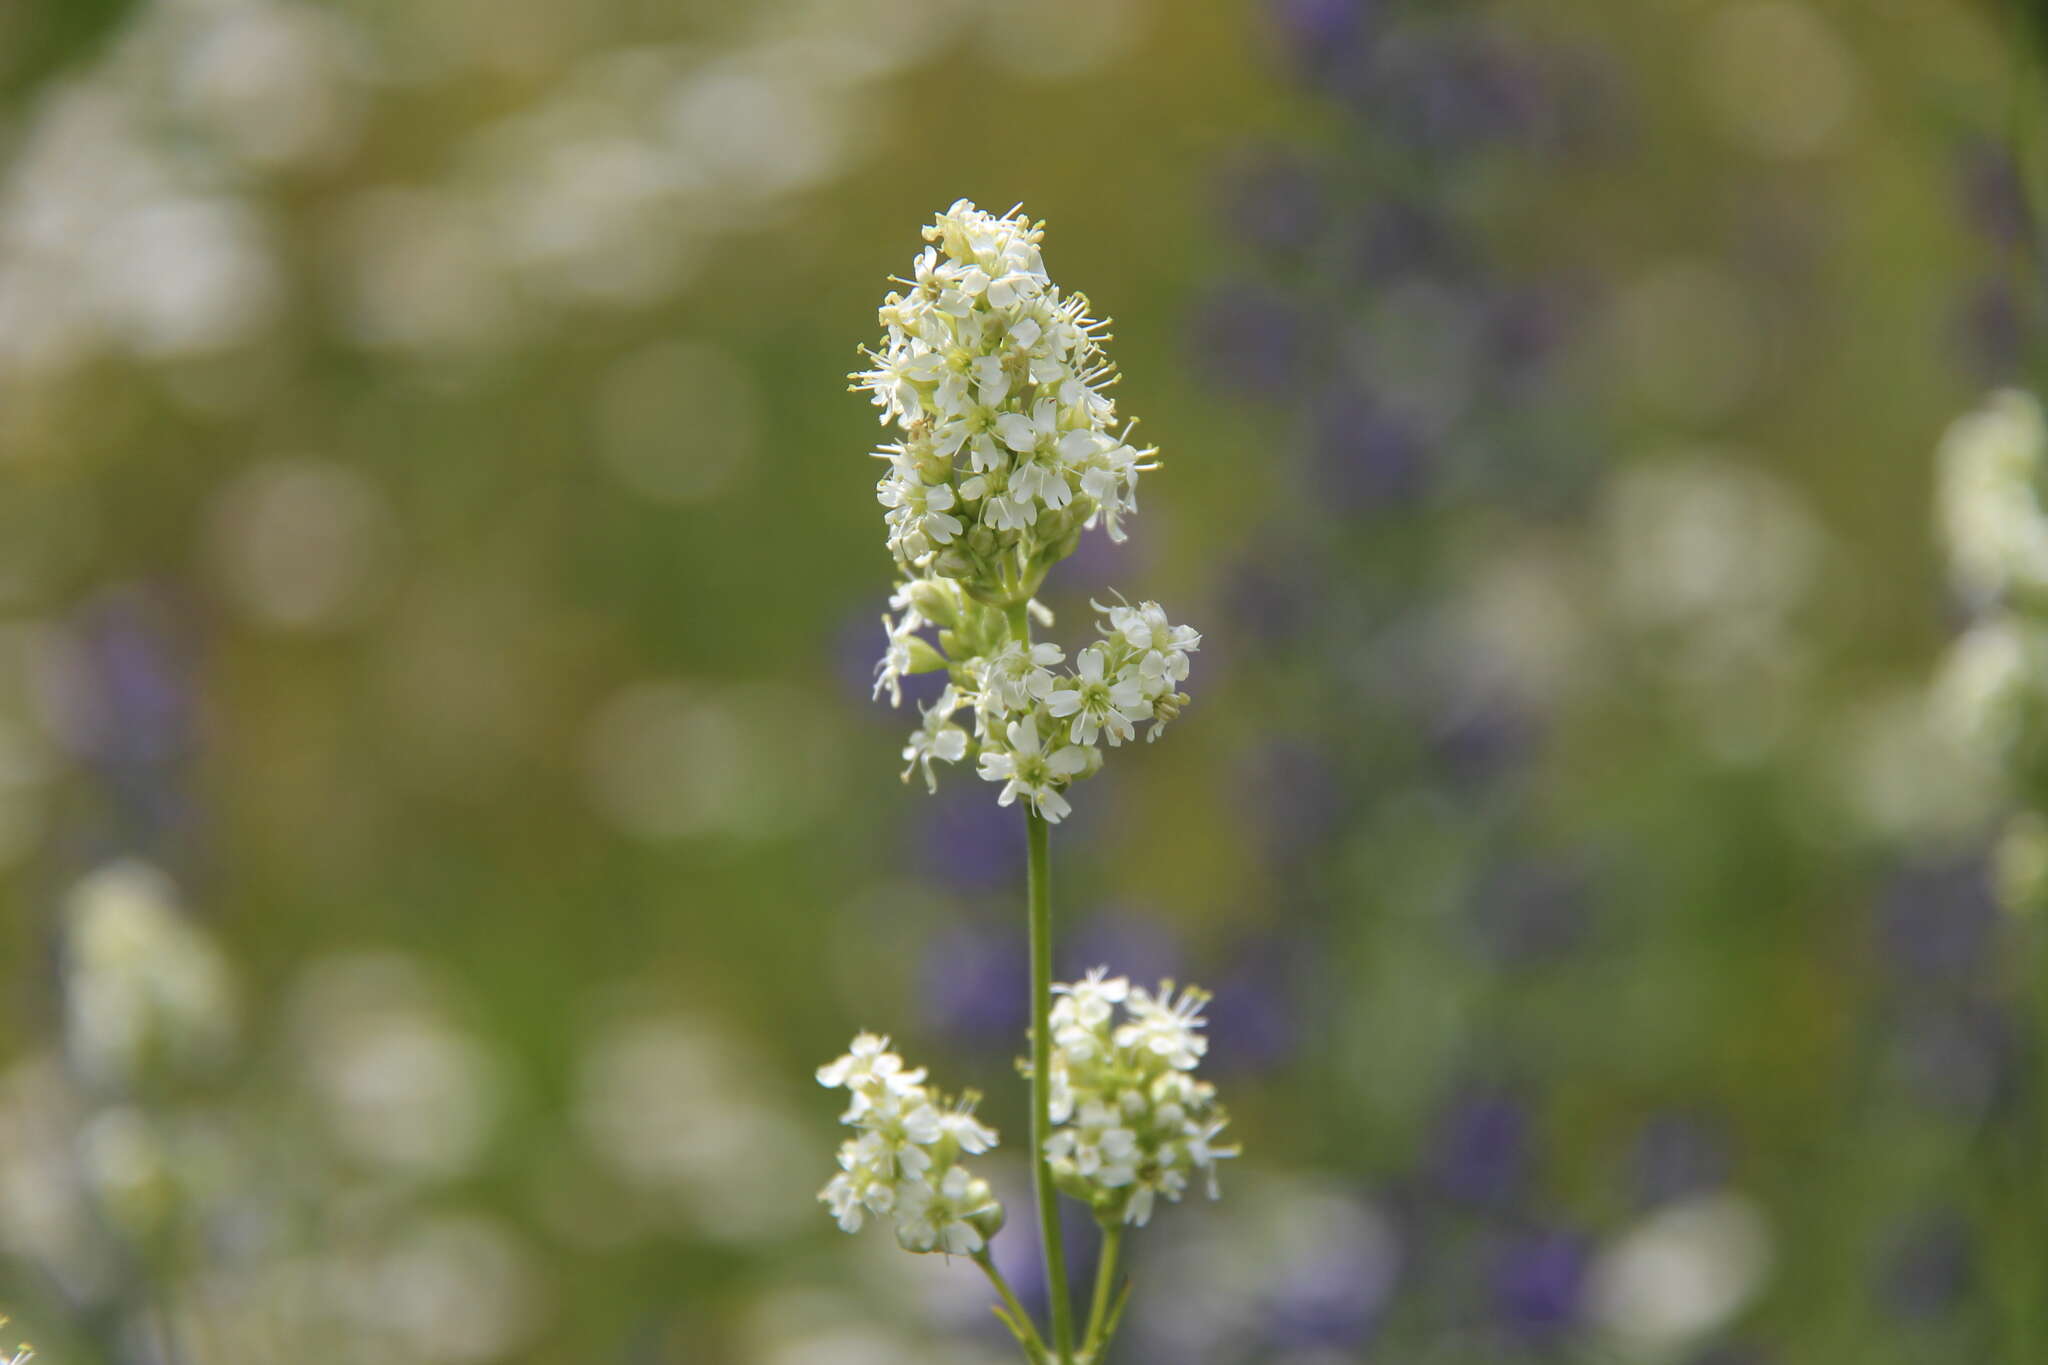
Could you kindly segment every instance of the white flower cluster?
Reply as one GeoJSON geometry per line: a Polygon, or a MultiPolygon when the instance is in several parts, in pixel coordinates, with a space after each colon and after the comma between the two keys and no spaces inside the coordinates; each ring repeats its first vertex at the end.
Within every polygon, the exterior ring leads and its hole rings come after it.
{"type": "Polygon", "coordinates": [[[2008,900],[2018,904],[2048,900],[2048,874],[2039,809],[2048,805],[2048,518],[2038,492],[2048,450],[2048,422],[2031,394],[2007,389],[1953,423],[1942,439],[1938,458],[1939,518],[1953,585],[1975,613],[1972,622],[1951,645],[1932,690],[1932,718],[1939,732],[2026,810],[2009,823],[2000,843],[1998,879],[2008,900]]]}
{"type": "Polygon", "coordinates": [[[858,1232],[868,1214],[893,1215],[898,1243],[914,1253],[978,1254],[1002,1225],[1005,1213],[986,1182],[970,1173],[960,1158],[987,1152],[997,1144],[998,1134],[973,1116],[978,1096],[971,1090],[951,1104],[925,1085],[925,1069],[906,1069],[885,1038],[865,1032],[854,1039],[849,1052],[816,1072],[822,1086],[848,1089],[852,1100],[840,1121],[859,1131],[840,1146],[839,1171],[818,1195],[845,1232],[858,1232]]]}
{"type": "Polygon", "coordinates": [[[906,570],[1022,587],[1070,550],[1081,529],[1099,522],[1121,541],[1120,518],[1134,510],[1137,479],[1155,452],[1133,448],[1115,425],[1115,405],[1103,392],[1116,373],[1101,349],[1085,295],[1064,295],[1046,276],[1039,249],[1043,228],[1016,211],[998,218],[961,199],[924,231],[928,245],[915,260],[906,293],[890,292],[878,314],[887,334],[870,370],[851,376],[903,435],[876,453],[891,466],[877,489],[887,515],[889,546],[906,570]]]}
{"type": "Polygon", "coordinates": [[[2048,594],[2048,515],[2044,515],[2038,492],[2048,441],[2048,431],[2039,402],[2029,393],[2007,389],[1991,396],[1980,408],[1956,420],[1943,436],[1938,455],[1940,524],[1955,585],[1972,601],[2039,599],[2048,594]]]}
{"type": "Polygon", "coordinates": [[[218,1062],[230,1048],[235,1029],[235,993],[226,965],[212,941],[189,924],[176,905],[170,881],[152,865],[124,859],[99,868],[78,883],[67,904],[66,973],[67,1046],[80,1077],[104,1093],[126,1093],[173,1076],[199,1072],[218,1062]]]}
{"type": "Polygon", "coordinates": [[[1171,981],[1163,982],[1155,994],[1096,967],[1080,982],[1056,985],[1052,1015],[1051,1109],[1055,1128],[1045,1151],[1061,1189],[1091,1205],[1099,1218],[1143,1226],[1150,1218],[1157,1195],[1177,1202],[1195,1173],[1204,1176],[1210,1198],[1218,1197],[1216,1163],[1239,1154],[1239,1148],[1216,1144],[1229,1119],[1212,1086],[1192,1075],[1207,1047],[1201,1014],[1209,995],[1191,986],[1176,995],[1171,981]]]}
{"type": "MultiPolygon", "coordinates": [[[[1145,723],[1147,740],[1155,739],[1190,699],[1177,688],[1189,672],[1189,655],[1200,649],[1201,635],[1190,627],[1172,624],[1156,602],[1102,607],[1101,639],[1079,651],[1070,668],[1060,646],[1018,639],[1004,614],[980,604],[951,581],[926,579],[893,600],[904,615],[892,637],[891,656],[915,672],[925,655],[931,667],[947,667],[952,681],[923,713],[903,752],[905,781],[921,769],[930,790],[937,790],[933,762],[958,762],[975,750],[982,779],[1003,784],[997,803],[1008,807],[1021,797],[1049,822],[1058,823],[1072,808],[1062,793],[1068,785],[1101,770],[1103,742],[1114,748],[1136,737],[1138,723],[1145,723]],[[928,624],[937,625],[943,654],[913,633],[928,624]],[[972,714],[972,735],[955,720],[963,710],[972,714]]],[[[885,684],[895,688],[896,678],[885,659],[885,684]]]]}
{"type": "Polygon", "coordinates": [[[890,466],[878,487],[892,552],[906,575],[883,619],[888,642],[874,690],[900,706],[903,676],[946,668],[950,685],[924,712],[904,751],[906,781],[919,769],[935,791],[934,762],[956,763],[976,754],[981,777],[1001,784],[1000,805],[1023,800],[1053,823],[1071,811],[1063,789],[1100,769],[1102,741],[1114,747],[1134,738],[1140,721],[1153,739],[1189,700],[1179,689],[1201,635],[1172,624],[1156,602],[1104,607],[1103,640],[1079,651],[1068,670],[1065,650],[1029,639],[1029,620],[1052,621],[1032,598],[1049,567],[1073,551],[1083,530],[1098,525],[1120,542],[1141,472],[1155,468],[1152,450],[1133,448],[1104,390],[1114,377],[1083,295],[1064,295],[1046,276],[1039,249],[1043,228],[1020,213],[993,216],[962,200],[936,219],[904,292],[889,293],[879,314],[887,335],[869,370],[852,376],[903,437],[877,452],[890,466]],[[973,713],[972,735],[954,719],[964,709],[973,713]]]}

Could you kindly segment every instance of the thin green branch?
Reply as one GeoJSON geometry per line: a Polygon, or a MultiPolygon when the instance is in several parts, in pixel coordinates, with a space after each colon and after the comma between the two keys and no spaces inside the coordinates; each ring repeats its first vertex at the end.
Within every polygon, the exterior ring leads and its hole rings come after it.
{"type": "Polygon", "coordinates": [[[1032,1100],[1031,1131],[1034,1183],[1049,1294],[1053,1343],[1058,1361],[1065,1365],[1073,1360],[1073,1316],[1054,1184],[1044,1145],[1051,1135],[1051,1034],[1049,1017],[1051,1006],[1051,932],[1047,822],[1034,811],[1027,811],[1028,845],[1028,888],[1032,985],[1032,1100]]]}
{"type": "Polygon", "coordinates": [[[1002,1300],[1002,1306],[995,1309],[997,1315],[1016,1337],[1030,1360],[1036,1365],[1047,1360],[1046,1348],[1029,1315],[996,1267],[986,1247],[973,1255],[974,1261],[983,1271],[1002,1300]]]}
{"type": "Polygon", "coordinates": [[[1120,1221],[1102,1224],[1103,1237],[1081,1359],[1093,1365],[1107,1346],[1112,1329],[1111,1304],[1111,1291],[1115,1283],[1124,1228],[1120,1221]]]}

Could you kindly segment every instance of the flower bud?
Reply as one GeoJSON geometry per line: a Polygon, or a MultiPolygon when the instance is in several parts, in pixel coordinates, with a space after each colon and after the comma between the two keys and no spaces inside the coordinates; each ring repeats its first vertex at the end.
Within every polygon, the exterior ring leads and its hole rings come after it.
{"type": "Polygon", "coordinates": [[[925,673],[944,669],[949,665],[943,655],[930,644],[920,638],[913,637],[907,641],[908,666],[904,671],[909,674],[925,673]]]}
{"type": "Polygon", "coordinates": [[[2035,915],[2048,903],[2048,818],[2036,811],[2027,811],[2015,816],[2002,835],[1995,850],[1993,872],[1999,900],[2006,909],[2018,914],[2035,915]]]}
{"type": "Polygon", "coordinates": [[[905,595],[913,608],[925,619],[943,628],[951,628],[959,623],[959,593],[951,584],[939,579],[919,579],[911,582],[905,589],[905,595]]]}
{"type": "Polygon", "coordinates": [[[1006,1223],[1006,1213],[987,1181],[978,1177],[971,1181],[969,1197],[972,1210],[965,1218],[982,1236],[985,1241],[993,1239],[1006,1223]]]}

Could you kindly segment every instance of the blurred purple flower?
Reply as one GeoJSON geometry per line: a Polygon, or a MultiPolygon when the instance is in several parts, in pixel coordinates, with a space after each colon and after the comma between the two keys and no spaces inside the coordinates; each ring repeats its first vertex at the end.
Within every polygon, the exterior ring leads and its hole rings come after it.
{"type": "Polygon", "coordinates": [[[1400,1273],[1398,1245],[1385,1235],[1345,1236],[1314,1243],[1314,1255],[1299,1255],[1287,1262],[1273,1286],[1264,1307],[1264,1348],[1271,1352],[1356,1348],[1371,1336],[1386,1309],[1400,1273]]]}
{"type": "Polygon", "coordinates": [[[1909,1320],[1926,1320],[1949,1313],[1971,1290],[1974,1279],[1974,1253],[1969,1226],[1960,1214],[1950,1209],[1916,1215],[1893,1233],[1880,1258],[1877,1292],[1881,1304],[1892,1313],[1909,1320]]]}
{"type": "Polygon", "coordinates": [[[97,776],[106,801],[107,825],[85,837],[95,859],[116,852],[148,852],[162,856],[191,833],[202,812],[189,791],[188,767],[199,746],[200,714],[195,633],[171,595],[152,585],[129,585],[95,595],[74,613],[65,626],[65,670],[54,697],[60,741],[97,776]]]}
{"type": "Polygon", "coordinates": [[[1298,933],[1268,935],[1236,946],[1226,957],[1229,967],[1204,984],[1213,988],[1214,998],[1207,1012],[1210,1022],[1210,1064],[1219,1071],[1241,1070],[1264,1071],[1287,1062],[1298,1048],[1298,1005],[1311,998],[1306,980],[1313,958],[1298,933]]]}
{"type": "Polygon", "coordinates": [[[1217,287],[1197,310],[1192,337],[1198,363],[1204,372],[1223,385],[1253,398],[1277,399],[1297,389],[1308,350],[1305,320],[1297,303],[1264,285],[1241,282],[1217,287]]]}
{"type": "Polygon", "coordinates": [[[1494,961],[1508,965],[1524,965],[1557,959],[1581,945],[1588,933],[1590,873],[1583,863],[1573,858],[1516,862],[1489,868],[1482,876],[1471,905],[1471,923],[1479,947],[1494,961]]]}
{"type": "Polygon", "coordinates": [[[1301,546],[1276,543],[1255,550],[1223,572],[1220,607],[1231,634],[1269,647],[1298,639],[1317,617],[1325,576],[1301,546]]]}
{"type": "Polygon", "coordinates": [[[1963,365],[1975,377],[1988,382],[2009,382],[2021,373],[2032,324],[2032,314],[2014,287],[2004,278],[1990,278],[1981,282],[1962,300],[1957,330],[1963,365]]]}
{"type": "Polygon", "coordinates": [[[1500,1253],[1494,1275],[1495,1304],[1503,1324],[1518,1338],[1543,1340],[1574,1326],[1580,1314],[1589,1256],[1585,1239],[1558,1229],[1540,1229],[1514,1235],[1500,1253]]]}
{"type": "Polygon", "coordinates": [[[1895,872],[1881,894],[1876,917],[1886,959],[1902,978],[1925,983],[1956,984],[1980,972],[1987,965],[2002,920],[1984,859],[1975,857],[1911,864],[1895,872]]]}
{"type": "Polygon", "coordinates": [[[956,780],[929,799],[920,791],[910,826],[915,843],[915,864],[952,890],[967,892],[1014,887],[1022,876],[1027,854],[1024,819],[1016,809],[997,806],[993,787],[980,782],[970,770],[946,774],[956,780]]]}
{"type": "Polygon", "coordinates": [[[1344,263],[1351,275],[1342,283],[1367,290],[1382,289],[1407,278],[1424,277],[1446,284],[1464,279],[1477,268],[1476,258],[1462,230],[1435,206],[1389,193],[1361,209],[1349,232],[1350,247],[1344,263]]]}
{"type": "Polygon", "coordinates": [[[1903,1008],[1892,1023],[1893,1059],[1901,1082],[1913,1101],[1968,1123],[1983,1122],[2006,1098],[2015,1076],[2018,1045],[2009,1016],[1996,1006],[1973,1002],[1916,1005],[1903,1008]]]}
{"type": "Polygon", "coordinates": [[[1465,156],[1496,145],[1529,148],[1545,144],[1554,121],[1547,83],[1532,53],[1514,50],[1497,36],[1473,27],[1418,28],[1390,33],[1377,49],[1372,81],[1365,93],[1364,115],[1420,155],[1434,159],[1465,156]]]}
{"type": "Polygon", "coordinates": [[[1956,166],[1966,221],[1989,241],[2015,252],[2024,252],[2033,244],[2035,229],[2027,199],[2023,174],[2011,148],[2004,140],[1980,135],[1965,139],[1956,151],[1956,166]]]}
{"type": "Polygon", "coordinates": [[[162,593],[149,587],[129,587],[108,591],[88,601],[71,619],[68,635],[80,668],[73,693],[64,699],[67,722],[63,737],[81,758],[111,771],[165,763],[187,755],[196,745],[196,694],[191,682],[190,635],[179,626],[172,605],[162,593]]]}
{"type": "Polygon", "coordinates": [[[1473,1087],[1454,1097],[1440,1115],[1430,1149],[1436,1183],[1447,1197],[1463,1203],[1496,1208],[1511,1204],[1524,1192],[1532,1163],[1530,1112],[1520,1100],[1502,1089],[1473,1087]]]}
{"type": "Polygon", "coordinates": [[[1644,1205],[1655,1205],[1708,1192],[1722,1185],[1728,1177],[1730,1163],[1727,1142],[1719,1124],[1703,1117],[1673,1113],[1655,1115],[1644,1123],[1635,1141],[1631,1162],[1637,1196],[1644,1205]]]}
{"type": "Polygon", "coordinates": [[[1486,349],[1495,380],[1512,391],[1527,391],[1549,379],[1550,362],[1562,351],[1583,308],[1564,285],[1555,282],[1507,286],[1498,289],[1489,300],[1486,349]]]}
{"type": "Polygon", "coordinates": [[[940,931],[926,947],[920,977],[919,1001],[931,1034],[975,1047],[994,1047],[1011,1052],[1018,1049],[1029,1025],[1028,951],[1021,932],[957,924],[940,931]]]}
{"type": "Polygon", "coordinates": [[[1317,402],[1314,420],[1314,489],[1348,512],[1413,505],[1426,489],[1430,449],[1420,432],[1358,390],[1346,388],[1327,393],[1317,402]]]}
{"type": "Polygon", "coordinates": [[[1223,215],[1235,236],[1250,247],[1279,256],[1301,252],[1319,239],[1328,224],[1328,201],[1315,168],[1285,148],[1264,148],[1249,154],[1224,177],[1221,192],[1223,215]]]}
{"type": "Polygon", "coordinates": [[[1244,797],[1243,812],[1268,862],[1284,866],[1329,843],[1345,825],[1349,803],[1347,785],[1327,750],[1302,742],[1275,740],[1254,753],[1238,786],[1244,797]]]}
{"type": "Polygon", "coordinates": [[[1777,1357],[1759,1346],[1745,1343],[1723,1343],[1711,1346],[1690,1360],[1689,1365],[1771,1365],[1777,1357]]]}
{"type": "Polygon", "coordinates": [[[1467,699],[1439,707],[1428,728],[1433,755],[1452,784],[1468,789],[1494,783],[1522,764],[1534,749],[1541,727],[1536,717],[1504,697],[1494,696],[1467,699]]]}
{"type": "Polygon", "coordinates": [[[1331,90],[1352,90],[1362,81],[1382,4],[1377,0],[1275,0],[1272,9],[1275,25],[1303,82],[1331,90]]]}
{"type": "Polygon", "coordinates": [[[1149,987],[1166,978],[1185,980],[1185,956],[1179,941],[1161,917],[1133,907],[1114,907],[1079,917],[1065,939],[1055,944],[1054,961],[1055,976],[1062,980],[1076,980],[1093,967],[1106,964],[1112,975],[1122,975],[1149,987]]]}

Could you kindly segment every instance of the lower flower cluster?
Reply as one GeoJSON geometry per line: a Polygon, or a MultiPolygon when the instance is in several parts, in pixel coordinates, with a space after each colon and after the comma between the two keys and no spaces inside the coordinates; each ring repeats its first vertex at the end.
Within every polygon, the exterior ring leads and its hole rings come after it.
{"type": "Polygon", "coordinates": [[[850,1103],[840,1120],[859,1132],[840,1146],[839,1171],[819,1195],[844,1231],[858,1232],[868,1215],[893,1216],[898,1241],[907,1251],[971,1255],[980,1252],[1004,1222],[1004,1211],[986,1181],[972,1175],[960,1160],[996,1147],[998,1134],[973,1116],[978,1096],[970,1090],[952,1104],[925,1085],[925,1069],[906,1069],[885,1038],[865,1032],[854,1039],[849,1053],[817,1071],[820,1084],[850,1091],[850,1103]]]}
{"type": "Polygon", "coordinates": [[[1202,1175],[1210,1198],[1218,1197],[1216,1163],[1239,1153],[1215,1141],[1229,1121],[1212,1085],[1192,1075],[1207,1047],[1201,1014],[1209,995],[1191,986],[1176,995],[1169,980],[1154,993],[1096,967],[1082,981],[1053,987],[1051,1105],[1055,1128],[1045,1151],[1061,1189],[1089,1204],[1099,1219],[1144,1226],[1159,1195],[1178,1202],[1194,1175],[1202,1175]]]}

